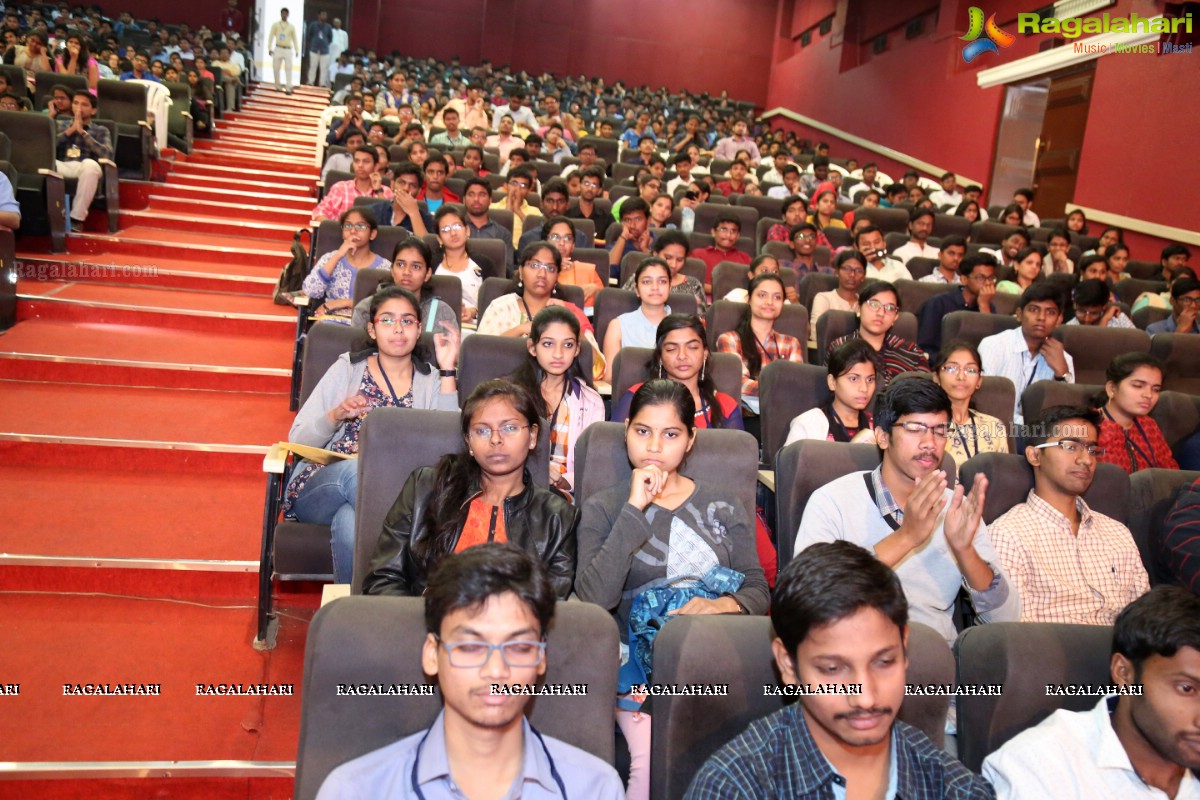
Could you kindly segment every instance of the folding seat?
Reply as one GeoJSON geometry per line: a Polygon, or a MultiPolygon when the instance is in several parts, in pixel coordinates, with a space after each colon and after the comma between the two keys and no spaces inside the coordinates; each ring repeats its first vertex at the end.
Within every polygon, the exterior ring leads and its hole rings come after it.
{"type": "Polygon", "coordinates": [[[980,220],[973,223],[970,228],[969,237],[972,244],[999,244],[1015,231],[1019,230],[1019,226],[1012,226],[988,220],[980,220]]]}
{"type": "MultiPolygon", "coordinates": [[[[774,241],[763,241],[759,249],[760,254],[769,255],[779,260],[792,260],[794,255],[789,244],[784,242],[774,241]]],[[[816,258],[814,254],[814,262],[816,258]]]]}
{"type": "Polygon", "coordinates": [[[906,264],[907,267],[914,280],[918,281],[931,274],[940,267],[940,260],[936,258],[916,257],[912,257],[906,264]]]}
{"type": "MultiPolygon", "coordinates": [[[[713,294],[714,299],[722,299],[731,291],[738,288],[747,289],[749,282],[749,266],[733,262],[723,261],[715,265],[712,276],[713,294]]],[[[781,270],[780,275],[786,288],[796,286],[794,270],[786,267],[781,270]]]]}
{"type": "MultiPolygon", "coordinates": [[[[853,472],[874,470],[881,462],[881,452],[875,444],[853,444],[815,440],[801,440],[779,449],[775,461],[776,537],[779,570],[783,570],[792,557],[803,512],[812,494],[829,482],[853,472]]],[[[946,471],[948,481],[953,483],[957,474],[955,462],[947,453],[943,458],[941,469],[946,471]]]]}
{"type": "Polygon", "coordinates": [[[885,236],[885,246],[888,252],[893,253],[896,249],[910,242],[910,235],[906,232],[888,232],[885,236]]]}
{"type": "MultiPolygon", "coordinates": [[[[514,292],[518,286],[515,279],[491,277],[485,279],[479,291],[477,308],[481,319],[488,306],[500,296],[514,292]]],[[[584,303],[582,287],[571,285],[562,285],[557,287],[558,292],[563,299],[577,306],[582,309],[584,303]]]]}
{"type": "Polygon", "coordinates": [[[1106,379],[1106,371],[1113,358],[1126,352],[1150,352],[1150,337],[1142,330],[1079,325],[1059,325],[1051,335],[1062,342],[1066,351],[1072,356],[1074,364],[1074,379],[1081,383],[1103,384],[1106,379]]]}
{"type": "Polygon", "coordinates": [[[562,170],[562,166],[551,161],[534,160],[533,165],[537,171],[539,182],[543,183],[560,175],[562,170]]]}
{"type": "Polygon", "coordinates": [[[1103,385],[1080,383],[1070,383],[1047,380],[1039,380],[1030,384],[1021,391],[1022,414],[1026,422],[1032,421],[1043,409],[1059,405],[1073,405],[1094,408],[1094,400],[1103,389],[1103,385]]]}
{"type": "Polygon", "coordinates": [[[98,110],[100,115],[117,123],[119,137],[113,142],[116,163],[120,171],[143,181],[150,181],[154,147],[154,132],[147,118],[147,87],[136,83],[102,78],[98,84],[98,110]]]}
{"type": "Polygon", "coordinates": [[[829,227],[823,231],[832,248],[849,247],[854,243],[848,229],[829,227]]]}
{"type": "Polygon", "coordinates": [[[934,220],[934,233],[940,237],[959,236],[965,238],[969,233],[971,221],[966,218],[944,213],[936,213],[934,220]]]}
{"type": "MultiPolygon", "coordinates": [[[[653,254],[642,252],[629,252],[622,257],[620,277],[618,285],[623,287],[629,279],[635,275],[637,267],[653,254]]],[[[683,274],[696,278],[702,285],[705,281],[707,276],[707,266],[702,259],[690,257],[685,259],[685,263],[682,269],[683,274]]]]}
{"type": "Polygon", "coordinates": [[[1019,322],[1014,316],[995,313],[987,314],[975,311],[958,310],[951,313],[942,318],[941,341],[943,346],[954,340],[965,340],[978,347],[980,342],[985,338],[1019,326],[1019,322]]]}
{"type": "Polygon", "coordinates": [[[726,176],[730,167],[733,162],[729,159],[713,158],[708,165],[711,176],[726,176]]]}
{"type": "Polygon", "coordinates": [[[1165,283],[1157,279],[1145,280],[1131,278],[1118,282],[1115,286],[1113,292],[1121,303],[1131,306],[1141,294],[1146,292],[1157,293],[1165,292],[1167,288],[1165,283]]]}
{"type": "Polygon", "coordinates": [[[624,184],[612,186],[609,192],[609,201],[614,203],[623,197],[633,197],[638,195],[638,191],[636,187],[624,184]]]}
{"type": "Polygon", "coordinates": [[[1056,229],[1044,226],[1029,228],[1031,241],[1041,244],[1048,243],[1049,235],[1056,229]]]}
{"type": "Polygon", "coordinates": [[[1160,262],[1131,260],[1126,265],[1125,273],[1130,276],[1125,280],[1134,279],[1161,281],[1162,269],[1160,262]]]}
{"type": "MultiPolygon", "coordinates": [[[[745,304],[724,300],[716,300],[707,310],[705,317],[706,329],[710,350],[715,351],[717,340],[721,334],[735,329],[747,307],[745,304]]],[[[802,346],[806,345],[808,326],[808,312],[803,306],[794,304],[785,304],[781,315],[775,322],[775,329],[780,333],[792,336],[799,340],[802,346]]]]}
{"type": "Polygon", "coordinates": [[[805,306],[811,314],[812,310],[813,300],[816,294],[827,291],[836,290],[838,286],[838,279],[836,274],[828,273],[810,272],[803,276],[797,284],[800,304],[805,306]]]}
{"type": "MultiPolygon", "coordinates": [[[[608,251],[601,248],[576,248],[571,256],[574,260],[591,264],[595,267],[598,277],[607,284],[610,273],[610,269],[608,251]]],[[[584,220],[572,220],[577,226],[584,220]]]]}
{"type": "Polygon", "coordinates": [[[902,279],[894,283],[899,296],[901,307],[915,315],[919,315],[921,308],[927,300],[934,296],[958,289],[956,285],[902,279]]]}
{"type": "Polygon", "coordinates": [[[897,208],[867,207],[863,206],[855,209],[855,219],[867,218],[886,235],[890,232],[907,233],[909,217],[908,211],[897,208]]]}
{"type": "Polygon", "coordinates": [[[1007,622],[971,627],[961,633],[955,644],[958,684],[963,685],[1003,685],[1003,694],[993,696],[965,695],[957,698],[958,757],[969,769],[979,772],[985,758],[1023,730],[1037,725],[1056,710],[1084,711],[1093,707],[1097,701],[1096,697],[1047,695],[1046,686],[1065,684],[1106,685],[1111,684],[1110,665],[1112,628],[1108,626],[1007,622]]]}
{"type": "MultiPolygon", "coordinates": [[[[662,684],[693,685],[728,685],[726,696],[658,697],[654,698],[654,724],[652,728],[651,797],[675,800],[682,798],[696,773],[713,753],[744,731],[751,722],[785,707],[784,697],[768,696],[763,687],[779,684],[771,644],[774,634],[768,617],[722,616],[682,616],[664,626],[654,642],[655,681],[662,684]]],[[[906,682],[923,685],[954,684],[955,664],[952,651],[940,635],[926,625],[909,622],[906,682]]],[[[949,696],[914,696],[905,698],[897,718],[922,730],[939,748],[944,742],[944,726],[950,703],[949,696]]]]}
{"type": "Polygon", "coordinates": [[[782,201],[776,198],[744,194],[732,195],[732,204],[737,207],[751,207],[757,209],[759,218],[772,217],[779,221],[782,208],[782,201]]]}
{"type": "Polygon", "coordinates": [[[0,64],[0,75],[4,75],[7,79],[11,91],[20,98],[30,99],[28,93],[25,73],[23,68],[8,64],[0,64]]]}
{"type": "Polygon", "coordinates": [[[1135,325],[1140,330],[1146,330],[1148,326],[1160,321],[1164,320],[1171,316],[1171,310],[1149,306],[1144,306],[1131,314],[1131,318],[1135,325]]]}
{"type": "MultiPolygon", "coordinates": [[[[16,323],[16,288],[18,276],[15,255],[15,237],[12,231],[5,229],[0,229],[0,333],[6,331],[16,323]]],[[[11,166],[5,172],[12,181],[11,166]]]]}
{"type": "MultiPolygon", "coordinates": [[[[831,342],[858,329],[858,317],[853,311],[829,310],[816,321],[817,363],[823,366],[827,363],[828,347],[831,342]]],[[[912,343],[916,343],[918,326],[916,316],[908,311],[902,311],[891,331],[894,334],[912,343]]]]}
{"type": "MultiPolygon", "coordinates": [[[[495,378],[506,378],[512,375],[525,363],[529,356],[526,337],[507,337],[482,334],[474,334],[463,339],[458,382],[461,405],[480,383],[495,378]]],[[[585,374],[592,375],[593,351],[585,340],[580,346],[578,359],[585,374]]]]}
{"type": "Polygon", "coordinates": [[[32,98],[33,109],[40,113],[45,111],[55,85],[63,85],[72,93],[77,90],[88,90],[88,81],[86,76],[47,71],[39,71],[35,73],[36,90],[32,98]]]}
{"type": "Polygon", "coordinates": [[[812,364],[775,361],[764,366],[760,375],[759,390],[761,413],[761,437],[764,463],[768,469],[774,469],[777,455],[786,441],[792,420],[797,416],[828,401],[831,396],[826,380],[828,373],[825,367],[812,364]]]}
{"type": "MultiPolygon", "coordinates": [[[[351,180],[355,180],[354,173],[340,170],[330,170],[325,176],[317,180],[319,199],[323,199],[329,188],[335,184],[344,181],[351,180]]],[[[379,202],[377,198],[356,198],[356,205],[358,200],[371,201],[364,204],[370,205],[379,202]]]]}
{"type": "Polygon", "coordinates": [[[717,214],[732,214],[740,220],[741,237],[753,237],[759,217],[759,213],[757,209],[751,206],[739,205],[721,205],[708,202],[698,204],[695,210],[695,215],[694,231],[708,233],[714,228],[717,214]]]}
{"type": "Polygon", "coordinates": [[[777,225],[782,224],[782,219],[774,216],[760,216],[755,228],[754,239],[757,248],[761,255],[763,251],[763,247],[767,242],[767,236],[770,229],[777,225]]]}
{"type": "Polygon", "coordinates": [[[627,183],[631,186],[631,182],[635,177],[640,166],[639,164],[625,162],[613,163],[612,176],[613,180],[618,183],[627,183]]]}
{"type": "MultiPolygon", "coordinates": [[[[633,311],[641,305],[634,291],[615,288],[606,288],[595,294],[593,325],[598,343],[603,346],[604,336],[610,323],[622,314],[633,311]]],[[[694,296],[676,292],[670,295],[669,302],[673,313],[697,314],[698,312],[694,296]]]]}
{"type": "MultiPolygon", "coordinates": [[[[0,111],[0,130],[4,131],[11,147],[10,162],[18,176],[13,190],[22,211],[22,233],[36,235],[50,235],[52,252],[66,252],[66,218],[65,185],[63,177],[56,172],[56,156],[55,152],[56,130],[54,121],[46,116],[29,112],[0,111]]],[[[23,74],[19,85],[24,86],[23,74]]]]}
{"type": "MultiPolygon", "coordinates": [[[[649,348],[623,347],[618,353],[614,362],[612,374],[612,397],[615,405],[632,386],[659,377],[650,372],[654,351],[649,348]]],[[[741,362],[735,355],[726,353],[710,353],[708,364],[711,371],[716,389],[732,397],[734,401],[740,404],[741,396],[741,362]]],[[[756,443],[754,463],[758,463],[756,443]]],[[[625,420],[613,420],[618,423],[625,420]]]]}
{"type": "Polygon", "coordinates": [[[460,197],[462,197],[465,193],[465,179],[458,177],[449,177],[445,179],[445,187],[451,192],[460,197]]]}
{"type": "MultiPolygon", "coordinates": [[[[454,312],[456,319],[461,316],[462,284],[455,276],[445,275],[432,275],[428,284],[433,295],[448,306],[454,312]]],[[[362,300],[374,294],[382,284],[392,281],[390,269],[375,268],[360,270],[355,277],[354,286],[354,301],[356,305],[362,300]]]]}
{"type": "Polygon", "coordinates": [[[1200,337],[1193,334],[1177,334],[1161,333],[1151,337],[1150,353],[1164,362],[1163,383],[1166,389],[1200,396],[1200,337]]]}
{"type": "Polygon", "coordinates": [[[168,124],[168,132],[172,140],[172,145],[186,154],[191,152],[194,146],[194,121],[190,111],[190,96],[189,89],[186,83],[178,82],[164,82],[164,86],[169,90],[172,102],[169,107],[168,124]]]}
{"type": "MultiPolygon", "coordinates": [[[[341,599],[321,609],[311,621],[306,648],[295,792],[296,800],[312,800],[334,767],[429,727],[442,709],[439,696],[338,696],[339,685],[422,685],[429,682],[422,669],[421,646],[427,636],[422,598],[353,597],[341,599]]],[[[528,706],[529,721],[539,732],[580,748],[611,764],[614,758],[612,709],[617,686],[619,635],[611,614],[593,604],[559,601],[547,638],[545,682],[557,684],[583,684],[589,688],[585,696],[544,696],[528,706]]]]}

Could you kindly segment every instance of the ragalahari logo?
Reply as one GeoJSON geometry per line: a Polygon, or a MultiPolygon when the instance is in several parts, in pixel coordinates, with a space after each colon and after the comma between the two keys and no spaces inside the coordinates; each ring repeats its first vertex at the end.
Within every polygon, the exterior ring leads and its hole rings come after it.
{"type": "Polygon", "coordinates": [[[972,6],[969,10],[969,29],[967,34],[959,38],[970,43],[963,48],[962,54],[965,62],[970,63],[977,57],[986,52],[998,53],[1000,48],[1006,48],[1013,44],[1015,37],[1002,29],[996,24],[994,14],[985,19],[984,12],[981,8],[972,6]]]}

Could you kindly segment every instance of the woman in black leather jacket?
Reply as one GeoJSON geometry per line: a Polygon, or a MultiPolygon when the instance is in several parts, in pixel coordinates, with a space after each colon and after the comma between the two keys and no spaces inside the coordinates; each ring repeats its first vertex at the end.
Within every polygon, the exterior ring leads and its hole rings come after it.
{"type": "Polygon", "coordinates": [[[576,530],[580,512],[561,496],[533,483],[525,463],[538,442],[538,414],[532,397],[522,388],[502,379],[484,382],[472,392],[462,411],[462,433],[469,452],[444,455],[436,467],[421,467],[411,474],[387,515],[363,589],[365,594],[418,596],[424,593],[427,577],[442,557],[480,543],[495,541],[514,543],[541,557],[559,597],[566,598],[572,590],[576,565],[576,530]]]}

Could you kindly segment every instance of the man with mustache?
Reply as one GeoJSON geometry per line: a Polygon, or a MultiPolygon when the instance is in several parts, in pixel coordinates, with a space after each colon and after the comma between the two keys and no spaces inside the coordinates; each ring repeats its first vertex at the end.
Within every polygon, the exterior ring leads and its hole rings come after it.
{"type": "Polygon", "coordinates": [[[921,731],[895,719],[905,695],[908,609],[900,579],[869,551],[845,541],[817,543],[791,561],[781,574],[773,597],[771,615],[776,635],[771,647],[783,681],[793,687],[841,689],[854,693],[801,694],[800,701],[752,723],[747,730],[709,758],[694,778],[685,800],[724,800],[728,798],[893,797],[922,799],[977,800],[995,797],[990,785],[933,744],[921,731]]]}
{"type": "Polygon", "coordinates": [[[982,520],[987,480],[979,475],[971,487],[953,487],[941,465],[949,429],[951,402],[943,389],[924,377],[897,378],[876,400],[874,437],[882,453],[882,464],[871,472],[852,472],[821,487],[809,499],[797,534],[795,555],[820,542],[844,540],[872,549],[879,560],[895,570],[902,583],[913,619],[939,631],[950,644],[957,637],[952,615],[960,587],[965,587],[975,610],[982,622],[1017,621],[1021,607],[1017,590],[1007,581],[982,520]]]}

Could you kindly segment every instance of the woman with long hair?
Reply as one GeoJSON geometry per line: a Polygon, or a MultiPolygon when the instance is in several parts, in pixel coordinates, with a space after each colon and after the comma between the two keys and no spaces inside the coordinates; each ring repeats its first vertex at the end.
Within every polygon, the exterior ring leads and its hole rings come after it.
{"type": "Polygon", "coordinates": [[[1003,209],[997,221],[1004,225],[1019,226],[1023,227],[1024,212],[1022,208],[1015,204],[1010,204],[1003,209]]]}
{"type": "Polygon", "coordinates": [[[451,275],[459,279],[462,286],[462,301],[461,318],[464,323],[476,321],[478,314],[478,294],[483,282],[484,266],[488,267],[488,272],[493,271],[494,265],[484,256],[473,256],[468,252],[467,243],[470,237],[468,218],[465,208],[457,204],[446,203],[442,205],[434,215],[437,238],[440,246],[434,275],[451,275]]]}
{"type": "Polygon", "coordinates": [[[1087,235],[1088,231],[1088,223],[1085,213],[1080,209],[1073,209],[1066,217],[1064,223],[1065,227],[1069,232],[1080,235],[1087,235]]]}
{"type": "MultiPolygon", "coordinates": [[[[670,273],[669,293],[689,294],[696,300],[698,313],[704,313],[708,305],[707,297],[702,283],[695,277],[682,271],[686,264],[688,251],[687,235],[677,230],[670,230],[657,237],[652,246],[652,253],[666,263],[670,273]]],[[[626,290],[636,291],[636,275],[630,277],[622,287],[626,290]]]]}
{"type": "Polygon", "coordinates": [[[79,75],[87,78],[89,90],[92,94],[96,95],[99,76],[99,69],[97,60],[90,54],[86,40],[80,34],[71,33],[67,35],[65,51],[56,59],[57,71],[64,74],[79,75]]]}
{"type": "Polygon", "coordinates": [[[1119,241],[1108,246],[1102,256],[1107,264],[1110,284],[1114,284],[1130,277],[1126,271],[1130,258],[1130,248],[1119,241]]]}
{"type": "Polygon", "coordinates": [[[435,467],[420,467],[409,476],[385,519],[363,588],[364,594],[421,596],[430,572],[448,555],[485,542],[510,542],[537,555],[546,567],[557,595],[564,600],[572,591],[576,561],[576,530],[580,512],[563,496],[534,483],[526,462],[538,443],[539,417],[535,401],[525,389],[505,380],[490,380],[479,385],[466,401],[461,414],[461,432],[466,451],[444,454],[435,467]]]}
{"type": "MultiPolygon", "coordinates": [[[[298,413],[289,434],[289,441],[352,456],[357,454],[362,421],[372,410],[381,407],[458,410],[456,366],[459,348],[458,328],[443,326],[435,334],[435,368],[418,348],[421,326],[421,305],[414,294],[398,286],[384,287],[372,297],[366,330],[374,346],[359,352],[342,354],[331,366],[298,413]]],[[[357,489],[357,460],[348,458],[323,465],[307,460],[299,462],[288,483],[284,508],[284,515],[306,523],[329,524],[332,528],[332,547],[335,581],[349,584],[353,568],[354,518],[357,489]]]]}
{"type": "Polygon", "coordinates": [[[1007,432],[1001,420],[974,409],[973,397],[983,385],[982,360],[975,345],[962,340],[957,340],[949,343],[941,349],[932,366],[935,380],[950,397],[952,408],[951,425],[946,447],[958,466],[980,452],[1008,453],[1007,432]]]}
{"type": "Polygon", "coordinates": [[[1163,382],[1162,362],[1148,353],[1130,352],[1115,357],[1108,367],[1104,392],[1096,399],[1103,416],[1097,444],[1105,451],[1100,460],[1117,465],[1128,473],[1150,468],[1179,469],[1178,464],[1158,424],[1150,415],[1159,401],[1163,382]]]}
{"type": "Polygon", "coordinates": [[[1095,249],[1087,251],[1082,255],[1090,255],[1095,254],[1106,256],[1109,249],[1115,245],[1120,244],[1124,247],[1123,238],[1123,231],[1115,227],[1107,227],[1102,231],[1095,249]]]}
{"type": "Polygon", "coordinates": [[[586,317],[582,309],[560,298],[557,287],[558,271],[562,261],[559,251],[547,241],[535,241],[525,246],[518,257],[517,286],[513,292],[500,296],[489,305],[479,322],[477,334],[511,336],[530,336],[533,318],[543,309],[549,306],[561,306],[575,314],[580,321],[586,323],[586,317]]]}
{"type": "MultiPolygon", "coordinates": [[[[422,238],[410,237],[397,243],[393,251],[389,282],[382,283],[379,288],[390,285],[399,286],[413,293],[420,301],[421,316],[428,330],[439,330],[443,322],[457,330],[459,326],[456,311],[434,295],[429,285],[433,275],[432,252],[422,238]]],[[[366,297],[355,306],[351,324],[360,327],[365,326],[369,320],[369,308],[372,298],[366,297]]]]}
{"type": "Polygon", "coordinates": [[[957,206],[954,212],[955,216],[962,217],[972,222],[980,220],[982,216],[980,204],[974,200],[965,200],[957,206]]]}
{"type": "Polygon", "coordinates": [[[550,422],[550,485],[566,493],[574,491],[574,445],[587,427],[606,418],[604,404],[579,359],[583,344],[580,322],[573,313],[559,306],[547,306],[535,316],[527,342],[529,357],[513,376],[513,381],[527,390],[534,399],[540,417],[550,422]]]}
{"type": "Polygon", "coordinates": [[[337,249],[322,256],[304,280],[303,291],[310,300],[323,300],[323,304],[313,311],[314,315],[339,317],[344,322],[351,318],[353,311],[354,282],[359,270],[370,268],[387,268],[388,261],[371,251],[370,244],[378,235],[378,225],[371,211],[361,206],[354,206],[344,212],[339,219],[343,242],[337,249]]]}
{"type": "MultiPolygon", "coordinates": [[[[692,395],[696,428],[725,428],[744,430],[743,415],[737,403],[730,395],[717,390],[713,378],[703,321],[697,316],[674,312],[663,319],[656,330],[655,351],[648,371],[655,378],[668,378],[684,385],[692,395]]],[[[613,408],[611,421],[624,421],[628,419],[633,398],[642,383],[632,386],[613,408]]]]}
{"type": "Polygon", "coordinates": [[[832,247],[824,232],[825,228],[845,229],[847,225],[836,215],[837,209],[837,195],[835,191],[827,190],[818,193],[812,204],[812,212],[806,220],[817,228],[818,245],[832,247]]]}
{"type": "Polygon", "coordinates": [[[633,277],[635,293],[640,301],[639,308],[621,315],[610,322],[606,331],[603,351],[605,360],[605,380],[611,382],[613,365],[618,352],[624,347],[653,347],[659,323],[671,313],[669,302],[671,275],[665,259],[653,257],[644,260],[639,264],[633,277]]]}
{"type": "Polygon", "coordinates": [[[673,615],[708,614],[764,614],[768,604],[768,586],[756,552],[754,514],[728,488],[694,481],[680,472],[695,441],[697,412],[691,392],[673,380],[652,380],[641,386],[632,398],[625,430],[626,454],[633,469],[631,479],[587,498],[579,533],[579,567],[576,586],[580,599],[610,609],[629,653],[619,679],[616,718],[629,747],[632,762],[627,798],[641,800],[649,797],[650,715],[640,710],[645,697],[632,693],[634,681],[630,679],[645,656],[630,635],[631,611],[646,588],[692,589],[695,594],[669,613],[673,615]],[[721,593],[700,589],[699,580],[715,573],[727,578],[729,589],[721,593]]]}
{"type": "Polygon", "coordinates": [[[997,293],[1020,294],[1036,282],[1044,278],[1042,253],[1035,247],[1025,247],[1019,251],[1014,258],[1015,266],[1013,279],[998,282],[996,288],[997,293]]]}
{"type": "Polygon", "coordinates": [[[786,296],[782,277],[775,273],[765,272],[753,278],[748,291],[748,303],[735,329],[721,334],[716,341],[716,351],[736,354],[742,365],[742,403],[755,414],[759,414],[759,377],[764,366],[776,360],[784,360],[799,363],[804,363],[804,345],[795,337],[775,331],[775,323],[782,314],[786,296]]]}
{"type": "Polygon", "coordinates": [[[833,394],[826,403],[797,415],[790,423],[786,445],[801,440],[819,440],[849,443],[874,443],[873,420],[868,409],[875,395],[878,356],[870,344],[860,339],[852,339],[834,350],[827,361],[827,386],[833,394]]]}
{"type": "Polygon", "coordinates": [[[599,276],[594,264],[573,258],[575,247],[575,226],[572,220],[563,216],[547,218],[543,228],[547,241],[557,249],[561,258],[558,280],[560,284],[579,286],[584,290],[585,308],[594,306],[595,295],[607,285],[599,276]]]}

